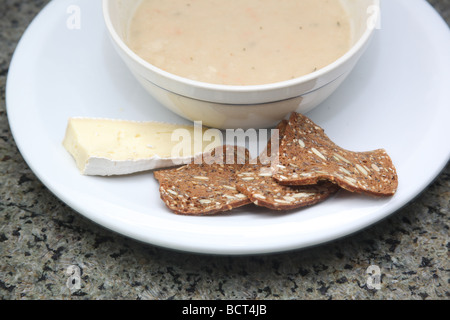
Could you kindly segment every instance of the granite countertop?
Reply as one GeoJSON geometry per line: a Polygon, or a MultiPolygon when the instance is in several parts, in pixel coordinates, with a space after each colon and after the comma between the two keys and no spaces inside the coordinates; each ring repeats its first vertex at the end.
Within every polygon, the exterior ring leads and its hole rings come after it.
{"type": "MultiPolygon", "coordinates": [[[[49,1],[43,0],[0,0],[0,88],[1,93],[0,118],[0,299],[221,299],[431,299],[448,300],[450,296],[449,230],[450,206],[450,169],[449,165],[423,193],[403,209],[369,228],[339,240],[307,249],[268,255],[240,256],[215,256],[178,252],[141,243],[114,233],[84,218],[55,197],[36,177],[24,161],[16,146],[9,127],[5,105],[5,87],[10,59],[22,34],[32,19],[49,1]],[[376,266],[381,274],[380,288],[371,288],[366,271],[372,266],[376,266]],[[80,273],[74,275],[75,282],[68,283],[70,269],[80,273]]],[[[429,0],[431,4],[450,22],[450,0],[429,0]]]]}

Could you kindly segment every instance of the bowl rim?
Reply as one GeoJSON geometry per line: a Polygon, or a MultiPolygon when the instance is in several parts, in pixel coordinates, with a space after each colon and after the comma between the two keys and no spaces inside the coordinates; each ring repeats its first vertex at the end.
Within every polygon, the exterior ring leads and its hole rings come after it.
{"type": "MultiPolygon", "coordinates": [[[[116,45],[129,57],[136,63],[146,69],[162,77],[183,85],[190,87],[214,91],[235,93],[254,92],[261,92],[287,88],[304,84],[323,76],[347,62],[363,48],[370,39],[376,28],[368,26],[362,35],[350,49],[343,55],[333,62],[324,67],[306,75],[292,79],[267,84],[249,85],[233,85],[209,83],[191,79],[174,74],[157,67],[143,59],[132,50],[121,38],[113,25],[109,12],[109,5],[111,0],[102,0],[102,7],[104,22],[109,33],[116,45]]],[[[370,0],[378,9],[372,14],[375,21],[380,18],[380,0],[370,0]]]]}

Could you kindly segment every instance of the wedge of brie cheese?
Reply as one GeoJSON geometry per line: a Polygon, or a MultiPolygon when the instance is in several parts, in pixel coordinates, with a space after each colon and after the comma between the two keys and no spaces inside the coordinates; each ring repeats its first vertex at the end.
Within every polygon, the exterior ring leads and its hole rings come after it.
{"type": "Polygon", "coordinates": [[[130,174],[150,170],[191,163],[194,157],[222,145],[220,131],[211,134],[212,129],[200,126],[179,125],[157,122],[145,122],[122,120],[75,117],[69,119],[63,145],[75,160],[77,166],[82,174],[105,176],[130,174]]]}

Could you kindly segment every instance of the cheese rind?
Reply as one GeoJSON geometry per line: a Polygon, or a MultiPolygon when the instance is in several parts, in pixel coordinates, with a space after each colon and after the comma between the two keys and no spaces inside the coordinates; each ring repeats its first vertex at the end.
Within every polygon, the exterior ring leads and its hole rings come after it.
{"type": "Polygon", "coordinates": [[[204,127],[153,122],[74,117],[69,119],[64,139],[63,145],[75,160],[78,168],[82,174],[105,176],[130,174],[150,170],[171,167],[192,162],[193,157],[213,149],[218,146],[222,145],[221,134],[214,135],[214,141],[206,141],[204,133],[209,129],[204,127]]]}

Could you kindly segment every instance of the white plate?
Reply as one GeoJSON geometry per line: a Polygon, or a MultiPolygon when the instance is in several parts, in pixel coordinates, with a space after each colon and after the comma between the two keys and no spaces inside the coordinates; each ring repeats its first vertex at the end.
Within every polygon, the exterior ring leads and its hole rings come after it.
{"type": "Polygon", "coordinates": [[[450,33],[448,27],[428,4],[421,0],[389,0],[382,3],[382,21],[371,46],[350,77],[332,97],[308,115],[326,130],[329,136],[344,148],[359,152],[384,147],[393,159],[399,174],[399,192],[392,198],[378,200],[343,192],[316,206],[293,212],[279,213],[250,206],[220,216],[208,217],[187,217],[175,215],[168,211],[159,197],[158,186],[151,173],[110,178],[80,176],[73,160],[62,146],[67,120],[72,116],[105,117],[135,120],[156,120],[187,123],[147,96],[131,75],[113,50],[104,28],[99,0],[54,0],[42,11],[26,31],[13,57],[7,84],[7,111],[14,138],[27,163],[39,179],[59,198],[81,214],[105,227],[132,238],[159,246],[191,252],[219,254],[254,254],[284,251],[323,243],[358,231],[388,216],[409,202],[428,186],[450,159],[450,124],[450,33]],[[69,29],[66,23],[78,9],[80,14],[80,29],[69,29]]]}

